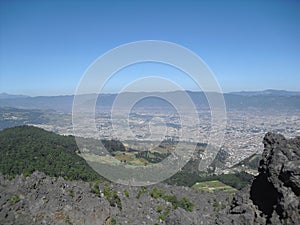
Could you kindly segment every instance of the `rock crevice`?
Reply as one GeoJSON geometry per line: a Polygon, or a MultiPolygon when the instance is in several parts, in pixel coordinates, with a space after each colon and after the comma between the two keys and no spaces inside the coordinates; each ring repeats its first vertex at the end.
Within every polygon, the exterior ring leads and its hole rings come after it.
{"type": "Polygon", "coordinates": [[[279,134],[267,133],[263,139],[264,149],[263,156],[258,169],[259,173],[255,178],[249,188],[237,194],[234,198],[227,218],[223,218],[223,221],[235,224],[300,224],[300,141],[300,137],[288,140],[283,136],[279,134]]]}

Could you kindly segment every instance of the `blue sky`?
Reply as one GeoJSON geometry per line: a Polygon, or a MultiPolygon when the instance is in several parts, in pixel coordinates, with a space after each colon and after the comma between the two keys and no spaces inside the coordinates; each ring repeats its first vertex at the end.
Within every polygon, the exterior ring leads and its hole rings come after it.
{"type": "MultiPolygon", "coordinates": [[[[173,42],[188,48],[200,56],[214,73],[223,91],[256,90],[271,89],[300,90],[300,1],[294,1],[155,1],[41,1],[27,1],[1,0],[0,5],[0,92],[33,95],[49,95],[72,94],[85,71],[92,62],[107,51],[125,43],[142,40],[161,40],[173,42]]],[[[124,77],[114,80],[106,87],[106,92],[114,92],[124,84],[124,77]]],[[[193,83],[186,78],[180,81],[186,89],[194,89],[193,83]]],[[[176,79],[169,74],[169,79],[176,79]]],[[[128,76],[129,80],[135,78],[128,76]]]]}

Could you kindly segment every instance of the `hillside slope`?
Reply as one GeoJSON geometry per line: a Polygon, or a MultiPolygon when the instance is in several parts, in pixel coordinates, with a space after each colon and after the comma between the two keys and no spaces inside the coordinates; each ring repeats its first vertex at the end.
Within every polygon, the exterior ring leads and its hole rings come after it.
{"type": "Polygon", "coordinates": [[[88,165],[82,157],[78,156],[78,149],[74,137],[70,136],[63,136],[34,127],[28,126],[20,126],[17,127],[6,129],[0,132],[0,173],[13,176],[17,174],[23,174],[28,175],[35,171],[40,171],[50,176],[54,176],[56,177],[61,176],[67,179],[76,180],[80,179],[85,181],[99,179],[99,175],[92,169],[88,165]]]}

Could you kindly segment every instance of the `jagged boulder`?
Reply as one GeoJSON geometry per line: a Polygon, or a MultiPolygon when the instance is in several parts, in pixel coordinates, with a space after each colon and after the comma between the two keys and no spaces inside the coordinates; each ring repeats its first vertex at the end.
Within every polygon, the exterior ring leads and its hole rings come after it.
{"type": "Polygon", "coordinates": [[[300,224],[300,137],[288,140],[283,136],[279,134],[267,133],[263,139],[264,147],[263,156],[258,169],[259,174],[253,181],[248,191],[244,190],[238,193],[234,198],[230,209],[227,215],[219,221],[224,223],[237,224],[300,224]]]}

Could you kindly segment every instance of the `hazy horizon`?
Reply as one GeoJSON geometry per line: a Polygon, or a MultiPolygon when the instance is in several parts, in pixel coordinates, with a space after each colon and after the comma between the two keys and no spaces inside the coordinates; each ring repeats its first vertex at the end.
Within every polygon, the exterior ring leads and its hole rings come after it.
{"type": "MultiPolygon", "coordinates": [[[[247,92],[251,93],[252,92],[254,93],[259,92],[272,91],[295,92],[299,92],[300,95],[300,90],[296,90],[274,89],[265,89],[263,90],[241,90],[237,91],[221,92],[221,94],[244,93],[243,92],[247,93],[247,92]]],[[[66,94],[46,95],[28,95],[20,93],[13,93],[1,92],[0,90],[0,95],[11,95],[29,97],[49,97],[68,96],[72,96],[76,94],[74,93],[66,94]]],[[[165,93],[181,91],[192,92],[200,92],[204,93],[204,91],[198,90],[168,90],[166,91],[138,91],[122,92],[125,93],[142,93],[140,92],[149,93],[156,93],[154,92],[161,93],[165,93]]],[[[102,93],[99,94],[112,95],[119,94],[118,92],[102,92],[102,93]]],[[[100,95],[98,94],[100,93],[86,93],[86,95],[95,95],[93,94],[100,95]]]]}

